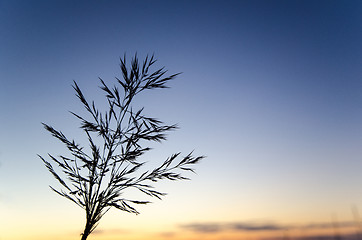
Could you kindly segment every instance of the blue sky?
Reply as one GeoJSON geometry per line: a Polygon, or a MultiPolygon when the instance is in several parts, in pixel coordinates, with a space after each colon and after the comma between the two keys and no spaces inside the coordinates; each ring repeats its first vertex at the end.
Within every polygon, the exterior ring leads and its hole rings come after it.
{"type": "MultiPolygon", "coordinates": [[[[140,98],[138,104],[143,105],[150,114],[170,123],[179,123],[181,129],[170,134],[169,140],[155,149],[150,158],[165,157],[176,151],[188,152],[195,149],[195,153],[209,156],[197,168],[198,173],[190,183],[164,185],[175,205],[179,201],[186,202],[190,195],[195,198],[192,209],[194,213],[176,220],[174,224],[185,224],[189,221],[206,221],[210,209],[214,209],[215,220],[230,221],[256,219],[267,219],[280,222],[303,222],[328,220],[334,211],[342,219],[349,219],[351,203],[361,207],[362,165],[362,70],[362,1],[151,1],[110,1],[99,3],[95,1],[0,1],[0,133],[0,184],[1,208],[11,210],[15,205],[25,209],[31,207],[51,210],[53,205],[60,206],[67,200],[59,199],[46,187],[53,181],[35,154],[59,153],[65,149],[42,129],[41,122],[45,122],[79,139],[76,120],[67,111],[82,111],[71,87],[72,81],[76,80],[88,98],[101,101],[98,76],[111,84],[115,76],[120,77],[119,59],[125,52],[130,58],[136,51],[141,58],[148,54],[155,54],[160,66],[166,66],[170,73],[183,72],[171,85],[171,89],[150,92],[140,98]],[[28,200],[23,204],[24,194],[28,200]]],[[[159,206],[174,206],[166,199],[159,206]]]]}

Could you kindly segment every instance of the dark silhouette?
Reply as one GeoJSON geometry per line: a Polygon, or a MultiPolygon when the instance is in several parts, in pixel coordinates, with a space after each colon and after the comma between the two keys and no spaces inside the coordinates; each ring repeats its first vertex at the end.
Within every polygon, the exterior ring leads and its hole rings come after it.
{"type": "Polygon", "coordinates": [[[94,102],[89,103],[75,81],[73,87],[77,96],[84,106],[88,114],[88,118],[70,112],[81,121],[80,127],[87,136],[89,143],[88,151],[73,140],[69,140],[63,133],[44,123],[45,129],[67,146],[71,157],[63,156],[55,157],[49,154],[49,159],[62,171],[62,177],[55,171],[52,164],[39,155],[45,165],[50,172],[58,181],[64,189],[58,190],[50,186],[50,188],[60,195],[70,200],[85,210],[86,214],[86,222],[84,231],[81,235],[81,239],[85,240],[97,226],[103,215],[112,207],[128,212],[139,214],[132,204],[146,204],[150,201],[129,200],[122,197],[122,193],[128,188],[135,188],[152,197],[161,198],[165,193],[157,191],[150,184],[162,179],[177,180],[188,179],[180,174],[179,170],[194,171],[190,166],[199,162],[204,156],[194,157],[191,153],[177,161],[180,153],[173,154],[155,169],[146,171],[140,168],[145,164],[139,160],[140,156],[149,151],[149,147],[143,145],[151,141],[161,142],[166,139],[166,132],[176,129],[177,125],[166,125],[159,120],[143,115],[143,108],[136,111],[132,108],[132,102],[136,95],[148,89],[167,88],[166,83],[170,80],[175,78],[178,74],[166,76],[167,71],[162,68],[155,71],[149,70],[156,61],[153,57],[146,57],[141,65],[138,60],[136,54],[131,62],[130,69],[126,65],[126,56],[120,59],[123,79],[116,78],[121,90],[116,86],[109,88],[101,78],[101,88],[105,93],[109,108],[104,112],[99,111],[94,102]]]}

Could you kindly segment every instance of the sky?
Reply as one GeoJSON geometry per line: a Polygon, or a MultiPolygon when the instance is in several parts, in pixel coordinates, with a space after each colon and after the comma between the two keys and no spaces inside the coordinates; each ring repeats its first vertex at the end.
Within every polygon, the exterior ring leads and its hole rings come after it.
{"type": "Polygon", "coordinates": [[[84,225],[84,211],[73,203],[57,195],[49,189],[48,185],[58,186],[37,155],[66,153],[64,147],[42,128],[41,122],[48,123],[71,138],[82,139],[77,120],[68,111],[83,112],[71,86],[76,81],[88,99],[101,103],[104,98],[99,87],[99,77],[112,85],[121,74],[118,59],[126,54],[129,59],[136,53],[142,60],[147,54],[156,56],[158,68],[164,66],[172,73],[183,72],[168,85],[172,88],[150,91],[135,101],[150,115],[171,124],[176,122],[181,129],[169,134],[167,141],[157,145],[146,157],[151,167],[155,166],[173,153],[181,151],[184,156],[193,149],[195,154],[208,156],[196,168],[196,174],[185,174],[193,180],[178,182],[163,182],[156,184],[157,189],[169,193],[163,200],[151,199],[152,204],[137,208],[141,212],[138,216],[116,210],[108,211],[89,240],[129,240],[148,239],[155,240],[172,239],[179,240],[308,239],[339,234],[345,239],[356,239],[362,230],[360,226],[360,212],[362,208],[362,1],[260,1],[40,1],[0,0],[0,240],[35,239],[71,240],[80,238],[84,225]]]}

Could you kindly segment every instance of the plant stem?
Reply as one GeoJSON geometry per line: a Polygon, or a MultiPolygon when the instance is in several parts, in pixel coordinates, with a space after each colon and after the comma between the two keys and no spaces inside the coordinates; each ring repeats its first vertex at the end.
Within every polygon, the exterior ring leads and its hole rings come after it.
{"type": "Polygon", "coordinates": [[[88,219],[87,218],[87,222],[83,233],[82,236],[81,240],[86,240],[89,235],[90,235],[92,226],[91,225],[88,219]]]}

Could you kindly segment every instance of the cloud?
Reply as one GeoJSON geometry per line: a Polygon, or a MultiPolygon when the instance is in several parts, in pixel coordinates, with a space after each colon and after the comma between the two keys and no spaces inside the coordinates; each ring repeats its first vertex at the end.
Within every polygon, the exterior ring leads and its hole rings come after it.
{"type": "MultiPolygon", "coordinates": [[[[334,240],[338,239],[347,240],[361,240],[361,238],[359,236],[351,234],[345,234],[337,236],[335,235],[316,235],[310,236],[298,237],[294,236],[293,238],[287,238],[285,239],[302,240],[334,240]]],[[[266,238],[262,238],[262,240],[281,240],[281,238],[279,237],[270,237],[266,238]]]]}
{"type": "Polygon", "coordinates": [[[284,225],[275,223],[265,222],[251,222],[245,221],[247,222],[235,222],[229,223],[225,222],[201,223],[191,223],[187,224],[179,225],[180,228],[191,231],[201,233],[213,233],[225,231],[239,231],[250,232],[273,231],[279,231],[297,229],[320,229],[352,227],[355,226],[355,222],[350,221],[333,223],[329,222],[311,223],[303,225],[284,225]]]}
{"type": "Polygon", "coordinates": [[[268,231],[283,230],[287,227],[280,225],[268,223],[264,223],[260,224],[261,223],[241,222],[235,222],[233,223],[193,223],[181,225],[179,226],[184,229],[202,233],[212,233],[219,232],[227,230],[244,231],[268,231]]]}
{"type": "Polygon", "coordinates": [[[194,231],[194,232],[211,233],[218,232],[224,230],[225,226],[223,224],[217,223],[193,223],[189,224],[181,225],[179,226],[184,229],[194,231]]]}
{"type": "MultiPolygon", "coordinates": [[[[312,236],[300,237],[293,238],[293,239],[300,240],[314,240],[318,239],[319,240],[334,240],[338,239],[349,240],[361,240],[361,237],[355,234],[342,234],[338,235],[316,235],[312,236]]],[[[270,240],[274,240],[273,239],[270,239],[270,240]]],[[[278,239],[274,239],[275,240],[277,240],[278,239]]]]}
{"type": "Polygon", "coordinates": [[[240,223],[232,223],[234,224],[230,224],[230,229],[234,230],[245,231],[267,231],[284,230],[288,228],[286,227],[281,225],[273,224],[266,224],[240,223]]]}

